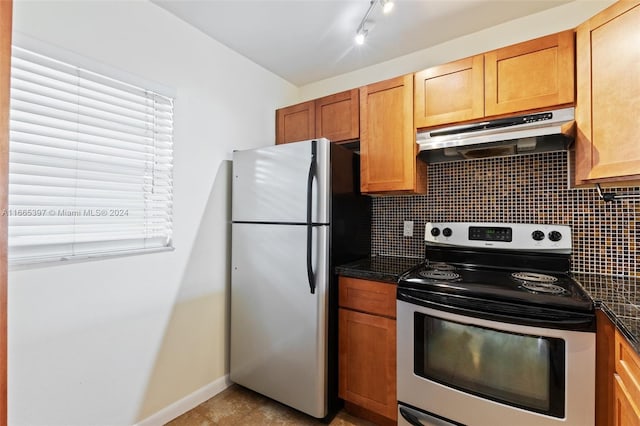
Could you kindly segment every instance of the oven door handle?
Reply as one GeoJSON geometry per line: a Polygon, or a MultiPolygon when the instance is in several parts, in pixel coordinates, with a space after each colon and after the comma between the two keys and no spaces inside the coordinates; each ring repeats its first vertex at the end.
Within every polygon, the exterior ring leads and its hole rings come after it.
{"type": "Polygon", "coordinates": [[[415,410],[404,406],[400,406],[399,411],[403,418],[413,426],[466,426],[462,424],[455,422],[455,423],[430,414],[425,412],[415,410]]]}
{"type": "MultiPolygon", "coordinates": [[[[477,310],[473,305],[461,306],[458,300],[454,303],[448,302],[449,295],[421,293],[417,291],[399,287],[397,291],[397,300],[424,307],[452,313],[469,317],[520,325],[578,331],[595,331],[595,315],[591,313],[582,313],[547,310],[543,308],[535,308],[536,313],[526,314],[527,306],[519,306],[521,314],[517,315],[507,312],[501,312],[497,308],[492,311],[487,308],[492,302],[484,301],[483,310],[477,310]]],[[[505,302],[500,302],[499,305],[510,305],[505,302]]]]}

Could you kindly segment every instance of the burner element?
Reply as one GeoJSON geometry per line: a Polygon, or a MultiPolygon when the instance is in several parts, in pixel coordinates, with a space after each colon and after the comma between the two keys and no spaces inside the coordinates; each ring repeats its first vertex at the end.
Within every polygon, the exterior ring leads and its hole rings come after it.
{"type": "Polygon", "coordinates": [[[512,277],[520,281],[522,287],[530,291],[538,293],[557,294],[563,294],[567,292],[565,289],[557,285],[553,284],[559,280],[555,277],[544,274],[529,272],[512,273],[512,277]]]}
{"type": "Polygon", "coordinates": [[[420,271],[420,275],[425,278],[439,280],[443,280],[450,281],[458,279],[460,276],[459,274],[452,272],[436,270],[429,270],[425,271],[420,271]]]}
{"type": "Polygon", "coordinates": [[[427,266],[431,269],[435,271],[454,271],[456,268],[452,265],[442,262],[434,262],[436,263],[431,263],[427,266]]]}
{"type": "Polygon", "coordinates": [[[529,272],[518,272],[516,273],[512,273],[513,278],[527,282],[534,283],[553,283],[557,281],[557,278],[549,275],[537,273],[529,272]]]}
{"type": "Polygon", "coordinates": [[[524,288],[533,292],[540,293],[555,294],[557,295],[566,293],[567,291],[563,288],[557,285],[552,284],[548,283],[541,283],[525,282],[521,284],[524,288]]]}

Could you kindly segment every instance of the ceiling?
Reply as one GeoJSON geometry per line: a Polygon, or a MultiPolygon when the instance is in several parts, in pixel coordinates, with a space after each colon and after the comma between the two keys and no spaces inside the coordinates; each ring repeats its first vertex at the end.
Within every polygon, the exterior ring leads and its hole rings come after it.
{"type": "Polygon", "coordinates": [[[321,80],[382,62],[514,19],[567,3],[573,0],[395,0],[395,7],[390,14],[384,16],[380,4],[375,5],[366,26],[369,32],[364,45],[359,46],[354,43],[355,33],[370,4],[368,0],[152,0],[153,2],[247,58],[298,86],[321,80]]]}

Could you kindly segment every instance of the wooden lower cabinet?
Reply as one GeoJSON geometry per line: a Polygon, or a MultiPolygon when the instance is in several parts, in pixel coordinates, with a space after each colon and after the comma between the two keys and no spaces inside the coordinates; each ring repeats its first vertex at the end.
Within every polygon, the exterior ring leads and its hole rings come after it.
{"type": "Polygon", "coordinates": [[[393,420],[397,419],[396,378],[396,356],[395,352],[396,334],[396,321],[388,318],[339,308],[339,396],[349,402],[393,420]]]}
{"type": "MultiPolygon", "coordinates": [[[[396,361],[396,331],[395,306],[393,310],[394,317],[358,311],[341,306],[339,312],[339,395],[345,402],[347,410],[353,414],[381,425],[395,424],[397,420],[396,361]]],[[[354,282],[359,285],[358,289],[362,299],[367,299],[371,296],[378,301],[387,290],[379,291],[385,287],[393,290],[389,296],[395,300],[395,285],[364,280],[350,279],[340,277],[341,302],[352,300],[345,295],[348,291],[353,292],[354,282]],[[367,293],[366,285],[371,285],[371,292],[367,293]]]]}
{"type": "Polygon", "coordinates": [[[613,422],[614,392],[614,382],[612,378],[615,372],[615,326],[601,310],[596,310],[597,333],[596,338],[596,426],[611,426],[613,422]]]}
{"type": "Polygon", "coordinates": [[[627,394],[626,388],[619,375],[615,374],[614,379],[614,426],[640,426],[640,414],[637,405],[638,401],[633,401],[631,397],[627,394]]]}
{"type": "Polygon", "coordinates": [[[626,338],[616,331],[615,336],[615,354],[614,395],[615,402],[614,407],[614,425],[619,426],[640,426],[640,358],[635,349],[631,347],[626,338]]]}
{"type": "Polygon", "coordinates": [[[640,426],[640,356],[602,311],[597,311],[597,344],[596,367],[596,426],[640,426]]]}

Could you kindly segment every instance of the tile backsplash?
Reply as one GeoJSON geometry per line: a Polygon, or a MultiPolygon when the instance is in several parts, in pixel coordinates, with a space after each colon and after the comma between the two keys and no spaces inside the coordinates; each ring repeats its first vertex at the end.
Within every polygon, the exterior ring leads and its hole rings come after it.
{"type": "MultiPolygon", "coordinates": [[[[566,152],[553,152],[528,155],[434,164],[428,164],[428,196],[386,196],[373,198],[372,253],[396,256],[424,256],[424,226],[427,221],[460,221],[562,224],[572,226],[573,248],[572,271],[577,272],[640,277],[640,260],[636,250],[640,244],[640,199],[623,199],[607,203],[599,199],[596,189],[568,189],[568,157],[566,152]],[[414,220],[414,237],[402,237],[404,220],[414,220]]],[[[640,193],[640,187],[610,189],[617,194],[640,193]]]]}

